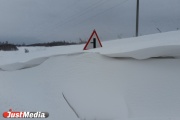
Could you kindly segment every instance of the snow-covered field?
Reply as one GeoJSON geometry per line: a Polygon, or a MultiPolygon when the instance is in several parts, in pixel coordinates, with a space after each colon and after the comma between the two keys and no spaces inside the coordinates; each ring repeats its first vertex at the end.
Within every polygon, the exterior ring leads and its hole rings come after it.
{"type": "MultiPolygon", "coordinates": [[[[91,50],[83,51],[84,45],[79,45],[55,47],[28,47],[30,53],[24,53],[24,48],[19,48],[19,51],[9,52],[0,51],[0,113],[7,111],[11,108],[15,111],[42,111],[49,112],[49,117],[45,120],[129,120],[180,120],[180,34],[179,30],[174,32],[170,32],[144,36],[136,38],[121,39],[102,42],[103,48],[99,48],[91,50]],[[66,101],[63,96],[63,94],[79,116],[78,118],[66,101]]],[[[0,115],[1,120],[6,119],[1,116],[0,115]]]]}

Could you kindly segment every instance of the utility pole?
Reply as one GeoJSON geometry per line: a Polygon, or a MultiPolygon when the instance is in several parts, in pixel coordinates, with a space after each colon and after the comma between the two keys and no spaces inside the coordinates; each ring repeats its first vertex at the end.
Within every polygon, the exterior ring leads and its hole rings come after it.
{"type": "Polygon", "coordinates": [[[139,29],[139,0],[137,0],[137,4],[136,15],[136,37],[138,37],[139,29]]]}

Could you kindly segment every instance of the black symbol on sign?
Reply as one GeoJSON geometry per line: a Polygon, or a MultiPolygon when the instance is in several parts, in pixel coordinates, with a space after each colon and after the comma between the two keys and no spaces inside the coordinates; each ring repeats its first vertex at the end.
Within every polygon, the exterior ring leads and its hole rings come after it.
{"type": "Polygon", "coordinates": [[[93,38],[93,42],[90,43],[93,43],[93,48],[96,48],[96,38],[93,38]]]}

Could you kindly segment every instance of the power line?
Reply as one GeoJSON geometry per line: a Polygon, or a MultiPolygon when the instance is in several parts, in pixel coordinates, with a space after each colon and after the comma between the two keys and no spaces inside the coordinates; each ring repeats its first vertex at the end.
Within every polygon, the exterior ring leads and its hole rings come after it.
{"type": "MultiPolygon", "coordinates": [[[[92,8],[94,8],[94,9],[98,7],[100,6],[98,5],[103,5],[104,4],[108,1],[110,0],[104,0],[106,1],[102,0],[100,0],[96,2],[92,4],[90,4],[92,5],[88,7],[88,10],[86,10],[80,14],[79,15],[75,15],[77,16],[73,15],[74,16],[76,16],[71,18],[65,22],[61,24],[57,23],[59,24],[55,24],[55,27],[53,28],[54,30],[59,27],[61,27],[73,21],[74,21],[74,19],[78,18],[78,19],[84,15],[89,12],[91,12],[92,8]],[[99,4],[96,4],[97,3],[99,4]]],[[[75,25],[78,25],[84,22],[91,20],[91,18],[96,17],[99,15],[104,14],[104,13],[113,9],[119,6],[124,4],[128,1],[130,0],[125,0],[113,6],[98,13],[89,17],[86,19],[81,21],[77,24],[75,25]]]]}
{"type": "Polygon", "coordinates": [[[60,23],[56,24],[56,26],[55,28],[61,27],[72,21],[75,21],[73,20],[87,14],[89,12],[90,12],[101,5],[101,6],[107,2],[109,2],[109,0],[100,0],[94,3],[90,6],[84,10],[82,10],[83,12],[79,14],[76,14],[68,18],[69,19],[65,21],[67,22],[62,23],[58,24],[60,23]]]}
{"type": "Polygon", "coordinates": [[[78,25],[83,22],[89,21],[90,19],[91,18],[96,17],[100,15],[105,13],[106,12],[111,10],[119,6],[124,4],[128,1],[130,0],[125,0],[121,2],[120,3],[113,6],[107,9],[96,14],[90,17],[89,17],[86,19],[75,25],[78,25]]]}
{"type": "MultiPolygon", "coordinates": [[[[96,17],[97,16],[101,14],[105,14],[104,13],[113,9],[119,6],[124,4],[128,1],[130,0],[125,0],[107,9],[96,14],[92,16],[87,18],[87,19],[80,21],[80,23],[75,25],[78,25],[83,22],[90,20],[90,18],[96,17]]],[[[72,21],[76,18],[78,18],[84,15],[88,12],[90,11],[88,10],[79,15],[75,17],[70,19],[64,23],[57,26],[56,27],[56,28],[61,27],[72,21]]],[[[110,0],[107,0],[102,3],[100,4],[102,5],[106,2],[110,0]]],[[[94,8],[99,7],[99,5],[95,6],[97,7],[91,7],[94,8]]],[[[92,10],[91,8],[90,10],[92,10]]]]}
{"type": "Polygon", "coordinates": [[[101,6],[106,3],[111,1],[107,0],[99,0],[95,2],[92,3],[94,4],[92,4],[87,8],[83,9],[81,13],[79,14],[75,14],[72,16],[68,17],[66,21],[63,23],[58,22],[58,23],[53,25],[54,27],[50,30],[51,29],[47,29],[52,32],[53,31],[60,27],[61,27],[73,21],[75,20],[73,19],[77,19],[78,17],[78,19],[84,15],[85,15],[89,12],[90,12],[95,9],[99,7],[100,6],[101,6]]]}

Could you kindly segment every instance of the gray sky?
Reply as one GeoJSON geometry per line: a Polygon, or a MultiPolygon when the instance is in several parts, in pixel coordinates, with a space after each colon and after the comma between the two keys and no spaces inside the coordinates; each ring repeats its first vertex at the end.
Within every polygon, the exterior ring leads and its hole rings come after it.
{"type": "MultiPolygon", "coordinates": [[[[120,37],[130,37],[135,36],[135,26],[136,0],[0,0],[0,41],[8,41],[12,43],[23,43],[29,44],[31,43],[64,40],[69,41],[78,41],[80,37],[83,41],[88,39],[93,29],[97,29],[96,30],[99,36],[102,41],[113,39],[120,37]]],[[[140,24],[139,33],[142,35],[150,34],[154,33],[158,33],[157,27],[163,32],[175,30],[180,27],[180,0],[140,0],[140,24]]]]}

